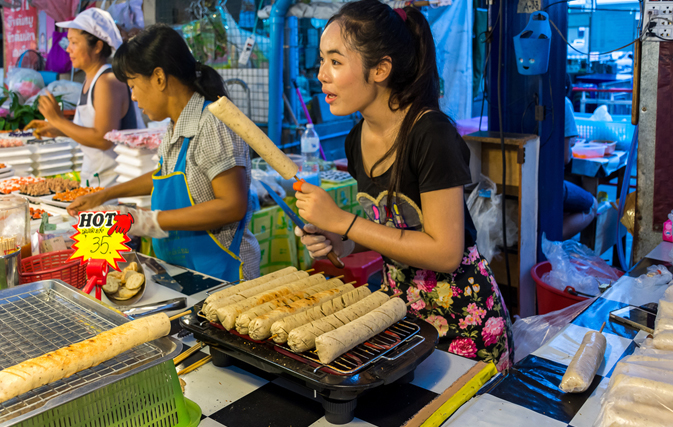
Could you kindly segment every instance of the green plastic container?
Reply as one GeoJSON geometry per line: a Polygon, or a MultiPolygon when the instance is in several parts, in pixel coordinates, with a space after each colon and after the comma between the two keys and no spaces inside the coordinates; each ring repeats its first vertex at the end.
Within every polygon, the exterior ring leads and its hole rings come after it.
{"type": "Polygon", "coordinates": [[[181,390],[175,367],[172,360],[167,361],[78,398],[15,425],[23,427],[184,427],[198,426],[201,418],[201,409],[193,402],[185,398],[181,390]]]}

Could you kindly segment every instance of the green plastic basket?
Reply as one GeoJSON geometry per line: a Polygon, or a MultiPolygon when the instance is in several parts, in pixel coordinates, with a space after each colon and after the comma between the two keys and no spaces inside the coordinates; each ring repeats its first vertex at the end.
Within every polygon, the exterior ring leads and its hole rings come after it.
{"type": "Polygon", "coordinates": [[[22,427],[190,427],[199,426],[202,410],[193,402],[185,398],[181,390],[177,374],[172,359],[78,398],[17,424],[22,427]]]}

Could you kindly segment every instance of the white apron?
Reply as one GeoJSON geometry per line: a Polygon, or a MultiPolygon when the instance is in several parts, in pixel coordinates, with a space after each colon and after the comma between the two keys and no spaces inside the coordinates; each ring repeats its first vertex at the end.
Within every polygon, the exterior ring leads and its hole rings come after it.
{"type": "MultiPolygon", "coordinates": [[[[106,150],[102,150],[80,144],[80,147],[83,153],[83,161],[81,175],[81,185],[85,186],[88,179],[90,186],[99,186],[99,178],[101,187],[107,187],[114,185],[118,175],[114,171],[117,165],[116,160],[116,154],[113,148],[106,150]],[[98,173],[98,177],[94,177],[94,173],[98,173]]],[[[92,99],[93,91],[96,82],[102,73],[112,66],[109,64],[104,64],[98,71],[89,86],[86,105],[77,106],[73,122],[77,125],[90,128],[94,127],[95,115],[92,99]]],[[[136,114],[137,124],[138,128],[144,128],[144,123],[139,110],[134,102],[129,102],[129,108],[134,108],[136,114]]]]}

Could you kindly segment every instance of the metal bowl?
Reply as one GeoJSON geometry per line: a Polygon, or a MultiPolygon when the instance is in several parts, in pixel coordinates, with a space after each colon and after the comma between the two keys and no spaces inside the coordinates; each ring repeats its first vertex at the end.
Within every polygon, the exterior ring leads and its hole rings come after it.
{"type": "Polygon", "coordinates": [[[126,300],[120,300],[116,299],[112,296],[106,293],[106,297],[113,303],[120,306],[129,306],[134,304],[138,302],[142,298],[145,291],[146,286],[147,282],[147,277],[139,260],[135,252],[127,252],[122,254],[122,255],[126,261],[118,263],[119,268],[122,270],[126,267],[132,262],[136,262],[138,266],[138,273],[145,275],[145,280],[141,286],[139,292],[132,297],[126,300]]]}

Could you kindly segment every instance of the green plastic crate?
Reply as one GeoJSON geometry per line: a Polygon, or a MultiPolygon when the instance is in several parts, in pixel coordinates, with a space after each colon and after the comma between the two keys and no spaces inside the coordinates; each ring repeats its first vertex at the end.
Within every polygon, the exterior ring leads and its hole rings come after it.
{"type": "Polygon", "coordinates": [[[193,402],[185,398],[181,390],[177,374],[172,359],[163,363],[111,384],[79,398],[37,415],[16,425],[23,427],[184,427],[199,426],[202,410],[193,402]]]}

